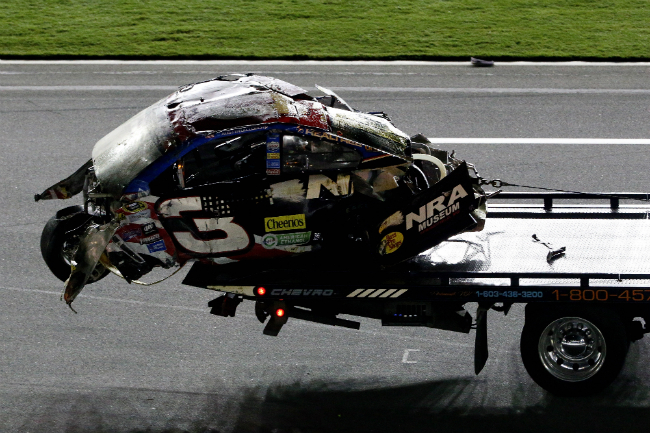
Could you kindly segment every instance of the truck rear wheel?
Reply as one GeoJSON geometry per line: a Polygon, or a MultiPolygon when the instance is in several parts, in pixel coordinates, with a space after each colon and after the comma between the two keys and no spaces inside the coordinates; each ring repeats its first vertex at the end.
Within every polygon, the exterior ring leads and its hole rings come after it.
{"type": "Polygon", "coordinates": [[[605,388],[616,378],[623,367],[629,346],[629,342],[624,324],[618,314],[610,309],[598,306],[582,305],[549,305],[529,304],[526,308],[526,320],[521,336],[520,346],[523,363],[529,374],[538,385],[555,395],[573,396],[593,394],[605,388]]]}

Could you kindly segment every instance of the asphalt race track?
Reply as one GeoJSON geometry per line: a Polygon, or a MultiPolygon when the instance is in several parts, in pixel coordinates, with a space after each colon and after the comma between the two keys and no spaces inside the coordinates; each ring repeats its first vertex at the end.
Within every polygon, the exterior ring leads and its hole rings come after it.
{"type": "MultiPolygon", "coordinates": [[[[562,399],[546,394],[527,376],[519,356],[519,334],[523,325],[523,306],[515,306],[508,316],[489,312],[490,359],[479,376],[473,374],[474,333],[467,335],[422,328],[382,328],[378,322],[363,319],[360,331],[290,320],[277,338],[262,335],[262,326],[254,317],[252,303],[242,303],[235,318],[210,316],[207,304],[217,293],[181,286],[182,273],[152,288],[130,285],[112,275],[85,290],[75,302],[76,315],[59,298],[62,285],[49,271],[40,257],[40,233],[47,220],[68,202],[33,202],[33,195],[70,174],[89,159],[94,142],[143,108],[174,91],[177,86],[232,72],[252,72],[271,75],[312,90],[315,83],[333,89],[353,106],[364,111],[386,111],[406,133],[449,138],[549,138],[650,139],[650,66],[510,65],[482,68],[460,65],[257,63],[209,64],[29,64],[0,62],[0,178],[2,182],[0,225],[0,432],[243,432],[572,431],[647,431],[650,414],[650,374],[646,366],[650,348],[646,339],[632,345],[624,371],[617,381],[601,395],[580,399],[562,399]]],[[[650,191],[647,144],[567,144],[440,144],[477,165],[483,176],[520,184],[584,191],[650,191]]]]}

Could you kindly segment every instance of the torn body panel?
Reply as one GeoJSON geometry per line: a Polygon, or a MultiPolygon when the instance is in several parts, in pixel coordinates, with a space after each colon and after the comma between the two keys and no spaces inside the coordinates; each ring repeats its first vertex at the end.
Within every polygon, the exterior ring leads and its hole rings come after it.
{"type": "Polygon", "coordinates": [[[410,144],[410,140],[408,136],[393,126],[391,122],[383,118],[365,113],[355,112],[333,108],[327,109],[331,125],[333,130],[348,138],[370,145],[370,146],[401,157],[407,156],[407,150],[410,144]]]}
{"type": "Polygon", "coordinates": [[[268,91],[261,91],[250,88],[235,88],[225,95],[217,93],[207,95],[197,101],[182,101],[169,110],[169,117],[177,134],[183,139],[187,139],[197,134],[204,134],[240,126],[264,123],[281,122],[314,127],[322,129],[328,128],[326,115],[320,103],[313,101],[296,101],[284,95],[268,91]]]}
{"type": "Polygon", "coordinates": [[[63,300],[70,305],[86,284],[115,232],[120,224],[114,220],[106,224],[102,225],[93,224],[87,227],[80,239],[78,247],[74,255],[72,263],[70,276],[64,286],[63,300]]]}
{"type": "Polygon", "coordinates": [[[53,185],[41,193],[35,195],[35,201],[54,199],[69,199],[82,191],[88,170],[93,166],[93,161],[90,159],[69,177],[53,185]]]}
{"type": "Polygon", "coordinates": [[[283,122],[328,129],[326,114],[321,104],[311,99],[305,99],[306,91],[283,81],[267,77],[247,76],[234,81],[222,81],[218,79],[183,87],[163,102],[169,111],[168,117],[180,141],[185,141],[200,133],[207,133],[252,124],[276,122],[283,122]],[[294,98],[300,95],[304,98],[294,98]]]}

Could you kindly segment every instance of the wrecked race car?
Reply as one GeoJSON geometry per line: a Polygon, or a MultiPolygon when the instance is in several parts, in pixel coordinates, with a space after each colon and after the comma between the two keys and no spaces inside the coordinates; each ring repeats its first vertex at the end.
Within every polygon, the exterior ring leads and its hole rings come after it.
{"type": "Polygon", "coordinates": [[[410,137],[397,129],[383,112],[363,113],[353,109],[332,91],[316,86],[325,96],[311,97],[304,89],[274,78],[252,75],[232,75],[180,87],[177,92],[148,107],[97,142],[90,160],[70,176],[35,196],[36,201],[44,199],[68,199],[82,192],[84,205],[64,208],[46,224],[41,241],[42,255],[50,270],[65,283],[63,298],[69,306],[84,286],[112,272],[132,283],[156,268],[175,269],[191,261],[201,264],[207,279],[235,264],[256,270],[301,256],[300,267],[311,263],[361,266],[380,270],[404,261],[461,232],[481,229],[485,218],[485,197],[473,166],[433,146],[421,135],[410,137]]]}

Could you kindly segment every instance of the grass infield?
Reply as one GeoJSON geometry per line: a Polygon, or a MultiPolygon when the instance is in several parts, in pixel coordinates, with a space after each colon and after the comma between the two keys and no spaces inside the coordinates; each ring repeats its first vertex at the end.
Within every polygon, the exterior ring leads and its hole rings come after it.
{"type": "Polygon", "coordinates": [[[650,4],[646,0],[317,0],[20,0],[3,0],[0,9],[0,59],[18,58],[213,59],[398,59],[421,60],[466,60],[471,56],[496,60],[650,60],[650,4]]]}

